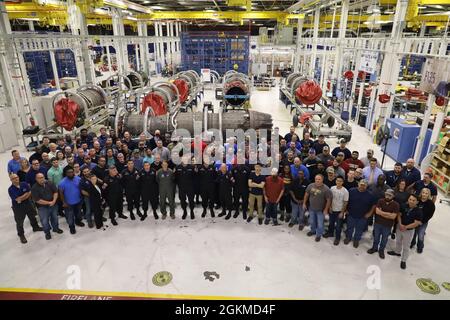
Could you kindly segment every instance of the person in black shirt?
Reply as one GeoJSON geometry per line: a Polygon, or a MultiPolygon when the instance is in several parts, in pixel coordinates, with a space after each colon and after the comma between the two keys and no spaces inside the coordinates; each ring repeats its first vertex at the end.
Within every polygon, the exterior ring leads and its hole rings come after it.
{"type": "Polygon", "coordinates": [[[336,184],[335,179],[336,181],[336,175],[334,170],[332,167],[328,167],[326,170],[327,175],[323,182],[326,185],[330,188],[333,186],[337,185],[336,184]]]}
{"type": "Polygon", "coordinates": [[[234,181],[231,172],[227,172],[227,164],[222,163],[218,172],[217,177],[218,190],[219,190],[220,203],[222,207],[222,212],[217,217],[227,216],[224,218],[227,220],[231,218],[232,206],[233,205],[232,200],[232,192],[234,181]],[[230,211],[226,215],[226,210],[230,211]]]}
{"type": "Polygon", "coordinates": [[[209,157],[204,156],[203,161],[203,165],[199,166],[197,170],[198,170],[199,183],[201,188],[201,193],[203,212],[201,216],[204,218],[207,213],[207,206],[210,209],[211,217],[215,218],[214,208],[215,198],[216,176],[216,171],[213,164],[210,164],[209,157]]]}
{"type": "Polygon", "coordinates": [[[246,222],[251,222],[254,216],[253,214],[255,202],[257,203],[258,221],[259,225],[261,225],[263,221],[264,216],[263,209],[263,190],[265,183],[265,177],[261,173],[261,166],[259,163],[255,165],[255,172],[251,173],[248,181],[249,191],[250,191],[249,196],[249,216],[246,222]]]}
{"type": "Polygon", "coordinates": [[[194,211],[194,167],[189,164],[189,156],[183,156],[182,163],[175,168],[175,180],[178,187],[179,197],[183,211],[182,219],[186,219],[187,215],[187,206],[186,197],[189,203],[190,213],[191,220],[195,218],[194,211]]]}
{"type": "Polygon", "coordinates": [[[402,173],[403,168],[402,164],[398,162],[394,164],[394,170],[387,171],[385,172],[386,180],[386,184],[392,188],[395,188],[400,180],[404,178],[403,171],[402,173]]]}
{"type": "Polygon", "coordinates": [[[290,142],[293,134],[295,134],[295,127],[293,126],[290,127],[290,132],[285,135],[284,138],[288,144],[290,142]]]}
{"type": "Polygon", "coordinates": [[[323,149],[325,146],[329,147],[327,143],[326,144],[324,135],[319,135],[317,140],[313,143],[313,147],[315,150],[317,155],[321,154],[323,153],[323,149]]]}
{"type": "Polygon", "coordinates": [[[97,180],[98,179],[100,184],[102,184],[104,179],[108,172],[107,173],[106,162],[106,158],[102,156],[98,158],[98,163],[91,171],[93,174],[97,176],[97,180]]]}
{"type": "Polygon", "coordinates": [[[318,174],[320,174],[325,177],[327,175],[326,170],[326,168],[323,162],[319,160],[318,161],[315,167],[312,171],[310,175],[310,181],[315,181],[315,176],[318,174]]]}
{"type": "Polygon", "coordinates": [[[308,154],[308,155],[303,161],[303,163],[309,171],[310,177],[312,177],[315,170],[319,161],[320,160],[316,157],[316,153],[315,149],[311,148],[310,147],[308,154]]]}
{"type": "Polygon", "coordinates": [[[40,147],[41,147],[42,153],[49,153],[50,151],[49,145],[50,143],[50,139],[47,137],[43,137],[42,144],[40,147]]]}
{"type": "Polygon", "coordinates": [[[119,218],[125,219],[129,218],[123,214],[123,188],[121,182],[121,178],[117,171],[116,166],[110,166],[108,171],[108,175],[104,177],[103,182],[104,183],[102,187],[105,191],[106,197],[106,201],[109,207],[109,216],[113,225],[117,225],[116,216],[115,214],[117,213],[119,218]]]}
{"type": "Polygon", "coordinates": [[[127,201],[128,211],[130,212],[130,216],[131,220],[135,220],[135,217],[132,209],[136,209],[136,214],[142,219],[142,215],[139,209],[140,207],[140,197],[139,174],[138,170],[134,166],[133,160],[127,160],[127,168],[122,171],[121,176],[121,181],[123,188],[125,192],[125,196],[127,201]]]}
{"type": "Polygon", "coordinates": [[[344,184],[344,188],[346,188],[348,190],[352,189],[350,188],[355,188],[358,186],[358,182],[355,179],[355,170],[350,168],[347,174],[347,179],[345,179],[344,184]]]}
{"type": "Polygon", "coordinates": [[[416,228],[414,234],[413,239],[410,246],[411,250],[415,246],[417,241],[417,253],[421,254],[423,252],[424,244],[425,233],[428,225],[429,220],[433,217],[435,210],[435,205],[432,199],[431,191],[427,188],[423,188],[419,196],[419,200],[418,207],[422,210],[423,216],[422,220],[422,224],[416,228]]]}
{"type": "MultiPolygon", "coordinates": [[[[281,213],[280,217],[280,221],[284,221],[289,222],[291,218],[292,209],[291,202],[291,198],[289,193],[291,182],[292,184],[293,177],[291,173],[291,167],[286,165],[281,172],[280,176],[283,180],[284,187],[284,191],[283,195],[280,200],[280,209],[281,213]]],[[[297,170],[300,171],[302,170],[297,170]]]]}
{"type": "Polygon", "coordinates": [[[303,230],[305,224],[304,217],[303,202],[305,193],[307,186],[311,183],[306,179],[304,177],[304,172],[300,170],[298,172],[298,177],[294,178],[291,184],[289,192],[291,200],[292,214],[291,219],[289,223],[289,227],[293,227],[297,222],[299,225],[299,230],[303,230]]]}
{"type": "Polygon", "coordinates": [[[151,165],[151,169],[156,172],[163,167],[162,166],[161,158],[160,154],[156,153],[154,156],[154,161],[151,165]]]}
{"type": "Polygon", "coordinates": [[[340,146],[333,149],[331,153],[333,155],[331,156],[337,157],[338,153],[340,152],[344,153],[344,161],[350,158],[351,158],[351,152],[346,146],[347,143],[345,139],[343,137],[340,141],[340,146]]]}
{"type": "Polygon", "coordinates": [[[240,200],[242,198],[242,203],[243,219],[247,220],[248,201],[249,197],[248,180],[250,176],[250,169],[247,165],[243,164],[239,164],[234,166],[231,172],[235,181],[233,190],[234,202],[235,213],[232,218],[237,218],[239,214],[240,200]]]}
{"type": "Polygon", "coordinates": [[[156,171],[151,169],[151,163],[145,162],[142,169],[140,173],[140,189],[141,193],[142,201],[143,216],[141,217],[141,221],[145,220],[147,216],[148,206],[149,201],[150,201],[154,216],[155,220],[159,219],[156,209],[158,208],[159,199],[158,194],[159,196],[159,188],[156,179],[156,171]]]}
{"type": "Polygon", "coordinates": [[[396,246],[395,250],[389,251],[388,254],[395,256],[401,256],[401,263],[400,265],[401,269],[406,269],[406,262],[409,256],[410,246],[411,242],[413,238],[415,228],[419,226],[422,222],[423,216],[422,210],[418,206],[418,196],[411,194],[408,199],[408,204],[406,208],[402,211],[398,218],[398,224],[396,234],[396,246]]]}
{"type": "Polygon", "coordinates": [[[91,212],[93,215],[96,228],[99,229],[103,227],[103,221],[107,221],[103,217],[102,200],[103,202],[102,192],[99,186],[98,178],[92,173],[89,178],[89,184],[87,184],[86,190],[89,195],[89,201],[91,212]]]}
{"type": "Polygon", "coordinates": [[[31,164],[33,160],[36,159],[40,162],[42,162],[42,148],[38,146],[37,148],[36,146],[35,152],[29,157],[29,161],[31,164]]]}

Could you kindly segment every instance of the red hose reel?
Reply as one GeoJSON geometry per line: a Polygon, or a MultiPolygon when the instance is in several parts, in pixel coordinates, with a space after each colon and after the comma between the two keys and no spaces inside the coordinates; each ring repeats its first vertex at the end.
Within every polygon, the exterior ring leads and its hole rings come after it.
{"type": "Polygon", "coordinates": [[[300,84],[296,90],[295,91],[295,95],[296,97],[302,104],[307,105],[313,105],[319,101],[322,96],[322,89],[321,89],[319,84],[311,79],[300,84]]]}
{"type": "Polygon", "coordinates": [[[67,98],[63,98],[55,104],[54,109],[55,120],[58,125],[69,131],[70,131],[74,128],[77,121],[79,113],[81,109],[79,105],[71,99],[67,98]]]}

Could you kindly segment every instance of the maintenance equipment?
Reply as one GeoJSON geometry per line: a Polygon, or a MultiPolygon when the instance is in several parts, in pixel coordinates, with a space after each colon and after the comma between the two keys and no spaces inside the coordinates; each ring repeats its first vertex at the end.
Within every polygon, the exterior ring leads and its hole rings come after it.
{"type": "Polygon", "coordinates": [[[239,73],[233,70],[230,70],[223,76],[222,81],[222,87],[216,89],[216,99],[221,100],[220,104],[225,112],[230,109],[235,110],[249,109],[249,105],[251,86],[251,79],[246,75],[242,73],[239,73]]]}
{"type": "Polygon", "coordinates": [[[325,101],[322,98],[322,91],[320,87],[314,80],[310,80],[300,73],[292,73],[286,79],[280,90],[280,100],[284,103],[286,107],[291,106],[291,111],[295,110],[295,114],[293,117],[293,124],[296,128],[299,123],[307,125],[311,128],[311,132],[313,136],[323,135],[326,137],[332,137],[345,138],[347,142],[351,139],[352,129],[350,125],[346,122],[337,114],[327,106],[325,101]]]}

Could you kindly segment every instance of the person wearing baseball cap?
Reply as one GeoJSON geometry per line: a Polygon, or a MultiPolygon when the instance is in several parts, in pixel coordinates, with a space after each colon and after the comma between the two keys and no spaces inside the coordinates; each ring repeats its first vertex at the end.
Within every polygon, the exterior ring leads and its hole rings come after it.
{"type": "Polygon", "coordinates": [[[324,179],[324,184],[328,186],[330,188],[336,185],[336,176],[335,171],[333,167],[328,167],[326,170],[327,175],[326,176],[324,179]]]}
{"type": "Polygon", "coordinates": [[[394,200],[395,194],[394,189],[387,189],[384,194],[384,198],[378,200],[375,211],[374,238],[372,248],[367,251],[368,254],[372,254],[378,252],[380,258],[384,260],[385,256],[384,251],[390,234],[395,220],[397,219],[400,212],[400,205],[394,200]]]}
{"type": "Polygon", "coordinates": [[[316,155],[316,151],[312,148],[310,148],[308,154],[308,155],[304,160],[303,162],[305,166],[308,170],[309,172],[309,176],[312,177],[312,175],[317,165],[318,160],[319,161],[316,155]]]}
{"type": "Polygon", "coordinates": [[[282,178],[278,176],[278,168],[271,168],[271,176],[267,177],[265,181],[264,189],[264,196],[266,203],[266,212],[265,225],[269,224],[271,218],[272,218],[274,227],[275,226],[279,225],[277,218],[277,207],[284,193],[284,183],[282,178]]]}
{"type": "Polygon", "coordinates": [[[347,143],[347,142],[343,137],[339,142],[340,145],[338,147],[334,148],[331,154],[335,157],[337,156],[339,152],[343,152],[344,154],[344,160],[351,158],[351,151],[346,147],[347,143]]]}
{"type": "Polygon", "coordinates": [[[358,183],[358,188],[349,189],[348,214],[346,236],[344,244],[349,244],[352,239],[354,248],[358,248],[363,232],[367,225],[367,219],[371,216],[376,204],[374,196],[367,190],[368,184],[367,180],[363,179],[358,183]]]}
{"type": "Polygon", "coordinates": [[[318,154],[318,156],[317,156],[320,161],[326,165],[327,164],[331,161],[335,159],[336,158],[332,155],[331,155],[329,146],[327,145],[328,146],[324,146],[322,150],[323,150],[322,153],[318,154]]]}

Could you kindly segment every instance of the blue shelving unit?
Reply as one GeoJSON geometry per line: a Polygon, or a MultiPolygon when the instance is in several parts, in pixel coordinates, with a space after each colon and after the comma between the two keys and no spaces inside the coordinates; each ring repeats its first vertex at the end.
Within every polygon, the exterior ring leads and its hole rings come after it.
{"type": "Polygon", "coordinates": [[[234,64],[238,64],[238,71],[248,75],[249,67],[249,32],[186,32],[181,34],[182,59],[181,63],[184,70],[194,70],[198,72],[203,68],[208,68],[216,71],[222,75],[226,72],[233,69],[234,64]]]}
{"type": "Polygon", "coordinates": [[[59,78],[66,77],[76,77],[77,73],[74,53],[69,49],[65,49],[61,50],[56,50],[55,53],[55,60],[59,78]]]}
{"type": "Polygon", "coordinates": [[[50,81],[54,78],[50,59],[50,55],[48,51],[39,51],[35,52],[26,52],[23,54],[30,85],[31,89],[37,89],[41,88],[43,83],[46,83],[50,81]]]}

